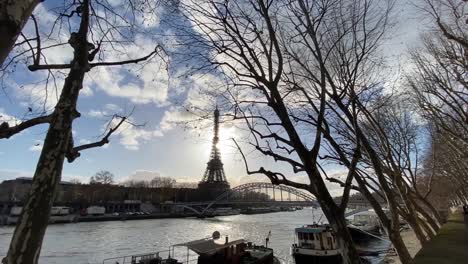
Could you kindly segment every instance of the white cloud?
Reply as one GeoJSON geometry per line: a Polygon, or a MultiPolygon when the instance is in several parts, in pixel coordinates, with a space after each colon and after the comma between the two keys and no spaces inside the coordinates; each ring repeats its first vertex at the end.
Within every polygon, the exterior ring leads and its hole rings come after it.
{"type": "Polygon", "coordinates": [[[162,131],[167,131],[172,129],[178,124],[182,122],[186,122],[195,120],[198,118],[194,114],[181,107],[170,107],[169,109],[165,111],[162,119],[160,123],[160,127],[162,131]]]}
{"type": "Polygon", "coordinates": [[[80,139],[79,141],[80,145],[88,144],[93,143],[89,140],[85,139],[80,139]]]}
{"type": "Polygon", "coordinates": [[[56,105],[58,101],[59,96],[63,88],[64,80],[58,76],[57,77],[54,82],[50,76],[49,81],[46,86],[44,80],[48,79],[47,73],[43,72],[35,74],[35,81],[28,81],[27,85],[21,82],[22,79],[18,75],[15,79],[16,82],[12,88],[14,88],[16,92],[16,97],[21,101],[25,101],[28,106],[32,106],[33,109],[44,109],[47,111],[51,111],[56,105]]]}
{"type": "Polygon", "coordinates": [[[88,116],[97,118],[110,117],[113,115],[123,111],[120,107],[114,104],[106,104],[102,110],[92,110],[94,109],[89,110],[88,115],[88,116]]]}
{"type": "Polygon", "coordinates": [[[0,108],[0,123],[7,122],[9,126],[13,126],[18,124],[20,121],[16,118],[7,114],[3,108],[0,108]]]}
{"type": "Polygon", "coordinates": [[[105,106],[105,110],[106,109],[110,111],[119,112],[123,110],[117,105],[113,104],[108,103],[110,104],[106,104],[105,106]]]}
{"type": "Polygon", "coordinates": [[[91,96],[95,93],[93,91],[89,86],[83,85],[83,87],[80,92],[80,96],[81,95],[85,97],[91,96]]]}
{"type": "Polygon", "coordinates": [[[0,180],[5,180],[14,179],[20,177],[32,177],[33,175],[33,173],[32,172],[17,170],[4,169],[0,169],[0,180]]]}
{"type": "Polygon", "coordinates": [[[161,175],[160,173],[155,171],[141,170],[136,170],[130,175],[122,178],[118,181],[122,183],[130,180],[139,181],[150,181],[154,178],[156,177],[160,177],[161,175]]]}
{"type": "MultiPolygon", "coordinates": [[[[169,78],[166,61],[155,55],[151,60],[135,65],[131,65],[115,67],[99,67],[93,68],[89,74],[89,81],[85,85],[92,85],[111,96],[125,98],[129,99],[132,103],[141,104],[154,103],[158,105],[167,105],[169,82],[169,78]]],[[[124,55],[109,50],[105,59],[110,61],[132,59],[139,58],[152,52],[155,48],[155,42],[148,38],[138,35],[135,39],[135,45],[129,46],[124,55]]]]}
{"type": "MultiPolygon", "coordinates": [[[[124,122],[114,134],[119,137],[119,143],[129,150],[138,150],[140,146],[143,142],[147,142],[155,138],[163,136],[163,133],[159,130],[151,130],[144,127],[137,126],[132,124],[128,122],[124,122]]],[[[113,128],[120,120],[113,120],[112,124],[113,128]]]]}
{"type": "MultiPolygon", "coordinates": [[[[0,169],[0,181],[5,180],[13,179],[21,177],[33,177],[34,173],[34,171],[28,171],[9,169],[0,169]]],[[[78,179],[83,183],[87,183],[89,180],[89,176],[78,175],[70,174],[64,174],[63,173],[62,178],[63,181],[67,181],[73,179],[78,179]]]]}
{"type": "Polygon", "coordinates": [[[90,110],[88,113],[89,116],[92,117],[101,118],[105,116],[105,115],[103,111],[95,110],[90,110]]]}

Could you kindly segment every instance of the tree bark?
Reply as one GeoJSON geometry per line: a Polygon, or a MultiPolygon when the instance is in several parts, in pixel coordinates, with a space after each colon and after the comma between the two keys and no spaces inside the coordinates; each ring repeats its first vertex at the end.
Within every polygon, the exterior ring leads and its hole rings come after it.
{"type": "Polygon", "coordinates": [[[335,202],[328,191],[321,177],[311,177],[314,181],[314,185],[317,189],[313,193],[316,197],[320,205],[323,212],[327,218],[331,227],[337,236],[338,243],[342,251],[343,264],[360,264],[361,261],[348,230],[346,221],[344,215],[344,211],[340,207],[335,204],[335,202]]]}
{"type": "Polygon", "coordinates": [[[381,222],[383,227],[389,235],[390,240],[397,253],[402,264],[407,264],[411,263],[412,259],[407,248],[402,239],[399,229],[395,230],[391,220],[388,217],[383,210],[382,207],[372,194],[367,188],[364,181],[358,176],[355,178],[361,190],[361,192],[367,199],[371,205],[378,216],[381,222]]]}
{"type": "Polygon", "coordinates": [[[414,232],[421,245],[425,245],[424,244],[429,241],[423,232],[420,225],[419,224],[417,218],[416,220],[416,216],[414,216],[409,213],[405,213],[401,215],[403,216],[403,217],[408,223],[414,232]]]}
{"type": "Polygon", "coordinates": [[[415,192],[417,199],[421,201],[430,211],[433,214],[437,221],[437,225],[440,227],[444,221],[444,220],[439,213],[431,203],[418,192],[415,192]]]}
{"type": "Polygon", "coordinates": [[[66,79],[58,102],[52,115],[52,120],[47,133],[33,179],[32,187],[14,232],[7,255],[2,262],[6,264],[34,264],[38,263],[41,248],[56,190],[61,179],[62,170],[65,156],[72,142],[72,123],[79,115],[76,109],[76,105],[85,74],[88,70],[88,47],[87,36],[89,20],[89,11],[88,0],[83,0],[82,17],[78,33],[72,33],[69,42],[75,51],[71,69],[66,79]]]}
{"type": "Polygon", "coordinates": [[[435,219],[421,206],[415,201],[411,198],[409,198],[413,200],[413,202],[415,209],[418,212],[425,218],[423,219],[422,220],[426,223],[430,225],[430,226],[433,230],[433,232],[437,233],[440,227],[439,222],[438,224],[437,219],[435,219]],[[425,222],[424,220],[425,219],[425,222]]]}
{"type": "Polygon", "coordinates": [[[418,221],[425,232],[428,238],[428,240],[431,240],[436,237],[435,236],[436,234],[433,228],[428,224],[428,220],[424,218],[420,217],[418,217],[418,221]]]}
{"type": "MultiPolygon", "coordinates": [[[[399,229],[400,228],[397,202],[395,197],[394,190],[390,187],[384,174],[382,162],[379,158],[378,155],[367,137],[358,124],[355,129],[356,136],[360,141],[364,151],[367,152],[369,159],[382,190],[386,197],[390,211],[391,221],[390,221],[384,225],[394,246],[397,251],[401,263],[407,264],[412,262],[412,258],[407,249],[401,237],[399,229]]],[[[342,101],[335,97],[335,101],[339,107],[351,122],[356,123],[356,118],[343,103],[342,101]]],[[[367,191],[367,186],[361,182],[362,186],[361,189],[367,191]]],[[[373,195],[369,193],[365,196],[371,197],[373,195]]],[[[355,178],[358,180],[359,176],[355,178]]]]}
{"type": "Polygon", "coordinates": [[[1,66],[13,48],[16,41],[24,26],[28,20],[36,6],[42,1],[38,0],[0,0],[0,66],[1,66]]]}

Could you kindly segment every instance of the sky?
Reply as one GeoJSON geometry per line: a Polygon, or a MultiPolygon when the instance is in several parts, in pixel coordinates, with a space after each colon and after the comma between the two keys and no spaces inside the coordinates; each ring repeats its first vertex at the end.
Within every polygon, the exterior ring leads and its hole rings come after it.
{"type": "MultiPolygon", "coordinates": [[[[202,178],[210,152],[212,136],[212,120],[197,121],[196,129],[181,125],[176,122],[191,117],[183,109],[184,104],[197,102],[200,98],[200,90],[216,82],[216,76],[206,75],[177,76],[183,65],[172,66],[167,71],[165,61],[158,58],[153,63],[151,70],[141,70],[138,74],[129,72],[124,68],[118,69],[97,68],[91,71],[87,76],[78,104],[78,109],[82,115],[73,126],[75,144],[83,144],[98,140],[102,134],[110,115],[117,113],[128,113],[133,111],[130,121],[141,126],[126,125],[110,138],[111,143],[103,147],[84,151],[78,159],[70,164],[65,162],[63,173],[63,180],[78,179],[85,183],[96,171],[107,170],[115,175],[116,181],[120,182],[130,179],[142,179],[157,176],[173,177],[180,182],[197,182],[202,178]]],[[[56,101],[56,90],[49,86],[46,102],[44,83],[32,84],[46,77],[46,72],[30,72],[18,65],[18,69],[6,83],[0,95],[0,121],[7,121],[13,125],[17,120],[29,117],[28,108],[31,107],[36,112],[43,108],[51,109],[56,101]]],[[[0,181],[20,177],[32,177],[48,126],[40,125],[7,139],[0,140],[0,181]]],[[[405,63],[405,54],[408,48],[416,45],[419,33],[424,24],[414,12],[414,6],[403,0],[399,0],[396,6],[397,23],[394,37],[387,41],[385,50],[395,63],[405,63]]],[[[234,186],[248,182],[267,180],[263,176],[247,176],[242,159],[233,146],[231,138],[242,136],[240,131],[228,123],[222,122],[220,129],[220,148],[227,179],[234,186]]],[[[150,30],[166,35],[162,41],[170,51],[176,51],[177,38],[171,36],[172,29],[160,22],[165,17],[162,11],[150,17],[143,18],[142,23],[150,30]]],[[[55,1],[45,1],[34,11],[40,24],[50,24],[55,16],[49,10],[55,1]]],[[[128,56],[138,57],[154,48],[153,39],[143,36],[135,38],[140,49],[130,50],[128,56]]],[[[70,48],[63,46],[47,53],[48,61],[52,63],[59,63],[71,58],[70,48]]],[[[252,167],[267,165],[281,170],[283,166],[254,153],[247,156],[252,167]]],[[[24,31],[31,32],[32,28],[30,22],[24,31]]],[[[213,105],[217,103],[212,101],[203,103],[213,105]]]]}

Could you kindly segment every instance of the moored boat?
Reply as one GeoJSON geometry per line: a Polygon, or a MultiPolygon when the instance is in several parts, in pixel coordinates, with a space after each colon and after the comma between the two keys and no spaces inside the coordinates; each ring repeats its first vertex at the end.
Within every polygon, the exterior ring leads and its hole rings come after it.
{"type": "MultiPolygon", "coordinates": [[[[49,219],[49,224],[56,223],[69,223],[76,222],[77,220],[77,216],[75,215],[70,213],[70,208],[68,207],[59,206],[55,206],[51,208],[51,211],[49,219]]],[[[21,214],[23,208],[19,206],[15,206],[11,208],[10,213],[6,219],[6,223],[9,225],[13,225],[17,223],[21,214]]]]}
{"type": "Polygon", "coordinates": [[[341,251],[338,245],[335,235],[330,226],[324,225],[308,225],[301,227],[295,229],[295,242],[291,248],[291,252],[296,264],[338,264],[342,263],[341,251]]]}
{"type": "Polygon", "coordinates": [[[230,207],[219,207],[221,208],[216,208],[212,210],[207,211],[205,214],[206,217],[217,216],[223,216],[238,215],[242,212],[241,211],[240,209],[234,209],[230,207]]]}
{"type": "Polygon", "coordinates": [[[273,255],[273,249],[263,246],[259,246],[241,239],[230,241],[227,236],[223,242],[217,242],[221,235],[216,230],[211,237],[196,240],[172,245],[169,250],[151,253],[128,256],[107,259],[103,261],[103,264],[127,263],[138,264],[178,264],[187,263],[210,264],[280,264],[279,260],[273,255]],[[175,248],[185,247],[187,250],[187,254],[176,259],[175,248]],[[195,252],[197,256],[195,260],[190,252],[195,252]],[[161,256],[166,255],[168,256],[165,258],[161,256]]]}
{"type": "Polygon", "coordinates": [[[350,219],[348,217],[348,229],[353,239],[353,241],[357,242],[366,241],[372,239],[376,236],[381,236],[381,227],[379,219],[375,212],[371,210],[360,212],[353,215],[350,219]]]}

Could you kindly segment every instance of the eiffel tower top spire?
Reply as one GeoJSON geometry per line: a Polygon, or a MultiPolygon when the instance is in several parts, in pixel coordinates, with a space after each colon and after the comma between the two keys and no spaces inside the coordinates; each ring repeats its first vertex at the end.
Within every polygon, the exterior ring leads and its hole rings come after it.
{"type": "Polygon", "coordinates": [[[214,133],[211,151],[210,158],[209,162],[207,163],[207,167],[202,180],[199,185],[200,188],[202,185],[211,184],[217,184],[219,188],[229,188],[229,185],[227,181],[223,167],[223,163],[221,161],[221,157],[220,152],[218,147],[219,139],[219,111],[216,106],[214,113],[214,133]]]}

